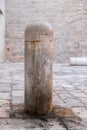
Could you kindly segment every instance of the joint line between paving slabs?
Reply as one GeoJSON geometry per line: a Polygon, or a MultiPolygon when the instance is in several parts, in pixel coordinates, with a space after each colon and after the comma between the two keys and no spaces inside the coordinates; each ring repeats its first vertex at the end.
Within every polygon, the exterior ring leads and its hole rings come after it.
{"type": "Polygon", "coordinates": [[[60,119],[60,123],[61,122],[63,127],[67,130],[69,130],[67,126],[63,120],[62,118],[57,118],[59,122],[60,119]]]}
{"type": "Polygon", "coordinates": [[[10,116],[11,118],[11,114],[13,113],[13,107],[12,102],[12,98],[13,86],[13,74],[14,73],[10,72],[11,80],[11,85],[10,83],[11,88],[10,97],[10,116]]]}

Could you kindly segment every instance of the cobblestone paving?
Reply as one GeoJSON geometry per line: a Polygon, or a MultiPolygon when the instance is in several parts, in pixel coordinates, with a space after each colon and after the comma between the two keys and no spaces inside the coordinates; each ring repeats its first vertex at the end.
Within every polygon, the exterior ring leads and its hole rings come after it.
{"type": "Polygon", "coordinates": [[[57,118],[53,119],[54,118],[48,119],[48,123],[45,122],[39,119],[34,119],[34,123],[31,118],[27,119],[26,120],[22,113],[22,115],[17,113],[19,109],[21,112],[24,108],[24,65],[21,63],[6,63],[4,64],[0,64],[0,119],[0,130],[12,130],[16,129],[19,130],[27,130],[31,127],[40,129],[44,128],[48,129],[55,128],[55,130],[60,129],[61,130],[65,128],[67,130],[87,130],[87,66],[70,66],[66,64],[54,64],[53,71],[54,69],[53,98],[53,103],[56,115],[58,116],[58,120],[57,118]]]}

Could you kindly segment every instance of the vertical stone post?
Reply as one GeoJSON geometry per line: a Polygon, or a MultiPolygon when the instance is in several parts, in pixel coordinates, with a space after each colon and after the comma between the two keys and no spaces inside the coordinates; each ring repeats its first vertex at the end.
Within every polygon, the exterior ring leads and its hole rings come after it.
{"type": "Polygon", "coordinates": [[[53,77],[53,72],[52,68],[53,58],[53,31],[49,23],[37,23],[28,26],[25,31],[25,110],[31,114],[42,115],[44,115],[50,113],[52,110],[52,95],[53,77]]]}

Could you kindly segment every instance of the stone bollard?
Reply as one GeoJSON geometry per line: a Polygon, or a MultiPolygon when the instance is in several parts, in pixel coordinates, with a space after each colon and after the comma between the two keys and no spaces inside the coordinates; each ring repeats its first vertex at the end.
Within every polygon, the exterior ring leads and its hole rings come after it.
{"type": "Polygon", "coordinates": [[[25,31],[25,111],[29,113],[30,114],[40,115],[44,115],[49,114],[52,110],[52,95],[53,77],[52,63],[53,61],[53,31],[49,23],[37,23],[28,26],[25,31]]]}

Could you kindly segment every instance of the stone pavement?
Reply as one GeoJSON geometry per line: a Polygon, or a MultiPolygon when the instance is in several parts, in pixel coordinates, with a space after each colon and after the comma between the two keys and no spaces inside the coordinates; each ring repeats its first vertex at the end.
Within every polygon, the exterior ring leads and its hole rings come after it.
{"type": "Polygon", "coordinates": [[[41,118],[33,117],[27,117],[27,115],[23,113],[24,107],[24,67],[23,63],[3,63],[5,64],[0,64],[0,130],[27,130],[31,130],[36,128],[39,130],[39,129],[43,130],[47,129],[64,130],[87,130],[87,66],[70,66],[67,64],[54,64],[53,71],[54,69],[53,96],[53,103],[54,107],[53,109],[56,115],[57,116],[52,115],[48,117],[41,118]]]}

